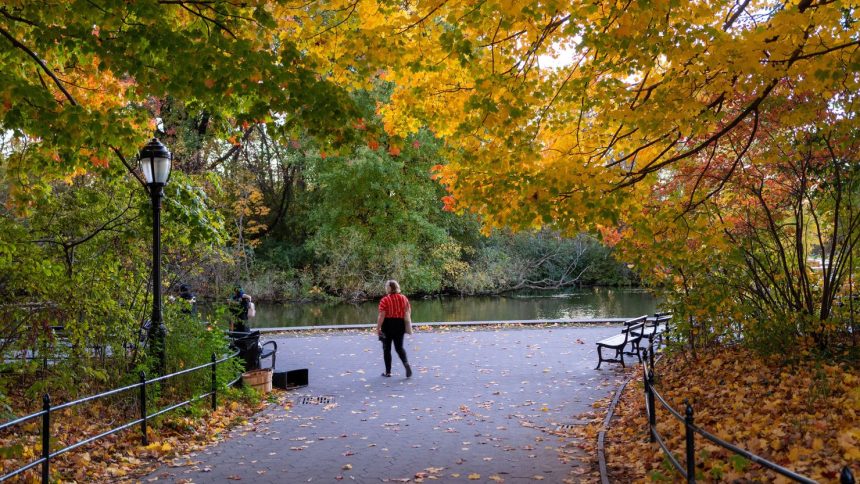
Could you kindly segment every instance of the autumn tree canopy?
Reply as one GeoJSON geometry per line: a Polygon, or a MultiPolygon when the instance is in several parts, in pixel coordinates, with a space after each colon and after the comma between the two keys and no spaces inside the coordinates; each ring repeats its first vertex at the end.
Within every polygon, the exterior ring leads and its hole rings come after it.
{"type": "MultiPolygon", "coordinates": [[[[437,1],[401,3],[372,0],[211,2],[153,0],[135,2],[43,1],[6,3],[0,11],[0,34],[5,38],[2,118],[4,126],[39,139],[38,153],[68,165],[106,165],[114,158],[126,158],[151,130],[159,109],[153,100],[173,97],[203,107],[211,118],[222,119],[239,132],[244,124],[264,121],[280,127],[290,120],[327,135],[345,130],[349,102],[341,94],[384,78],[397,85],[391,102],[379,107],[390,134],[406,135],[425,125],[447,140],[451,159],[444,176],[460,202],[500,222],[568,224],[590,214],[618,216],[625,187],[657,183],[659,170],[671,170],[685,160],[705,163],[734,149],[739,160],[757,138],[756,124],[775,104],[809,92],[819,96],[781,117],[786,126],[804,127],[821,123],[821,106],[853,120],[859,69],[857,9],[844,2],[725,1],[693,4],[666,1],[608,2],[574,5],[520,1],[462,2],[437,1]]],[[[691,205],[708,195],[698,191],[689,194],[691,205]]]]}
{"type": "MultiPolygon", "coordinates": [[[[738,160],[758,137],[755,127],[764,113],[799,95],[816,92],[820,96],[782,116],[781,123],[798,127],[821,124],[821,106],[854,118],[860,57],[856,8],[842,2],[723,1],[691,4],[667,1],[600,2],[572,5],[549,2],[506,1],[492,2],[370,2],[317,2],[296,10],[293,32],[301,48],[325,64],[335,82],[362,82],[378,71],[397,85],[392,104],[380,107],[391,133],[407,133],[426,123],[450,142],[453,160],[444,172],[459,201],[501,222],[541,224],[552,220],[566,225],[588,214],[618,215],[622,188],[657,183],[659,171],[673,170],[685,160],[703,164],[734,149],[738,160]]],[[[697,191],[689,194],[691,206],[709,194],[697,191]]]]}

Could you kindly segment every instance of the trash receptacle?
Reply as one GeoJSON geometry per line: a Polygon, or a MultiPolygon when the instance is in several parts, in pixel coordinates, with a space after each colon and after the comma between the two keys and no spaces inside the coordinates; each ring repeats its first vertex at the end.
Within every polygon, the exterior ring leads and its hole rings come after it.
{"type": "Polygon", "coordinates": [[[277,388],[286,389],[284,390],[308,385],[309,381],[308,374],[308,369],[299,369],[285,372],[276,372],[273,376],[273,386],[277,388]]]}

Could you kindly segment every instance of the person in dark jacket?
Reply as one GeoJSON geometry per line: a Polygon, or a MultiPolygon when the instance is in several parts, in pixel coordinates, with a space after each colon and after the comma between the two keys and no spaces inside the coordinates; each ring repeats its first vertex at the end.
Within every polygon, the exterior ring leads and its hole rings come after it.
{"type": "Polygon", "coordinates": [[[243,290],[240,286],[235,286],[234,293],[231,299],[231,311],[233,315],[233,320],[231,323],[231,330],[239,332],[249,332],[248,321],[248,312],[250,300],[245,294],[243,290]]]}
{"type": "Polygon", "coordinates": [[[193,315],[197,315],[196,298],[189,285],[182,283],[179,288],[179,297],[189,305],[187,307],[182,309],[182,312],[188,314],[193,315]]]}

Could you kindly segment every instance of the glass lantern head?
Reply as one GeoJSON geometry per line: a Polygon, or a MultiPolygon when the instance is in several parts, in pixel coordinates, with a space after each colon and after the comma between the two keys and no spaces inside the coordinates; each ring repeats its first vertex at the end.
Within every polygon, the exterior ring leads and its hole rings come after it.
{"type": "Polygon", "coordinates": [[[166,184],[169,179],[171,168],[171,161],[172,155],[168,149],[156,138],[152,138],[140,152],[139,157],[140,168],[147,184],[158,184],[162,185],[166,184]]]}

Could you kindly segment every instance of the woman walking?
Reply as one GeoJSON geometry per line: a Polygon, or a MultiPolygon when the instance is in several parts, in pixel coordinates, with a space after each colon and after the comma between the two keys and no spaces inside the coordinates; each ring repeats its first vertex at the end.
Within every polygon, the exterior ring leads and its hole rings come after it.
{"type": "Polygon", "coordinates": [[[383,352],[385,367],[385,371],[381,376],[390,378],[392,361],[391,349],[392,343],[405,368],[407,378],[412,377],[412,371],[407,359],[406,353],[403,347],[404,336],[406,332],[405,318],[411,315],[411,306],[407,298],[400,293],[400,287],[397,281],[391,279],[384,284],[387,294],[380,302],[377,323],[377,332],[383,345],[383,352]]]}

